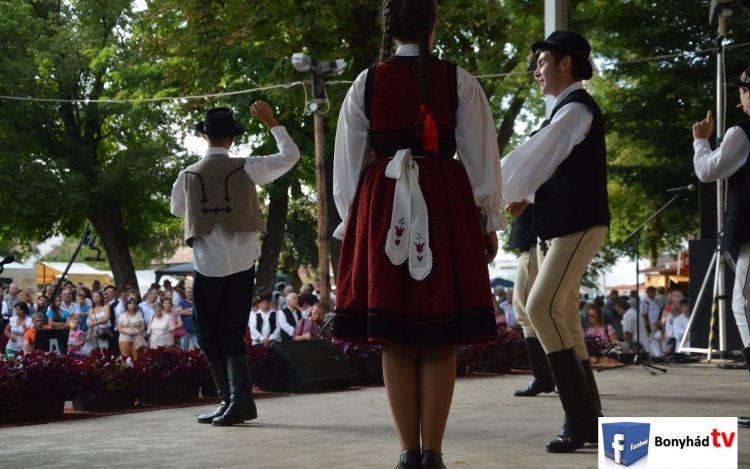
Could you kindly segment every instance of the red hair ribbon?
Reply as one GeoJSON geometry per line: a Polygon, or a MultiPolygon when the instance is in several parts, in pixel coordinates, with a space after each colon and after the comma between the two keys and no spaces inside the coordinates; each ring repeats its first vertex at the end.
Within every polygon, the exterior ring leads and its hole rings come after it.
{"type": "Polygon", "coordinates": [[[426,105],[420,105],[420,112],[417,121],[417,127],[416,131],[419,138],[423,140],[423,148],[427,156],[432,156],[438,153],[438,133],[436,123],[426,105]]]}

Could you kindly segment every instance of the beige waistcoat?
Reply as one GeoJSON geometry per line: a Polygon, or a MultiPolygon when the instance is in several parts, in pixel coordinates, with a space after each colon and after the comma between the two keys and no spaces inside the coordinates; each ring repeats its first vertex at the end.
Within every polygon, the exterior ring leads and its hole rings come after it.
{"type": "Polygon", "coordinates": [[[266,229],[254,182],[249,179],[244,169],[245,158],[232,158],[226,155],[214,154],[205,157],[185,170],[184,189],[186,197],[185,238],[187,244],[192,246],[192,237],[210,235],[216,222],[228,233],[249,232],[255,231],[265,233],[266,229]]]}

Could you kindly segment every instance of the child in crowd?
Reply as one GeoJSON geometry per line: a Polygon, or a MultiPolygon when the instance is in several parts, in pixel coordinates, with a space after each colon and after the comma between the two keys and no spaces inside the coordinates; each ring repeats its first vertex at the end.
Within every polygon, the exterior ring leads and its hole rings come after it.
{"type": "Polygon", "coordinates": [[[655,357],[661,357],[663,353],[664,349],[664,326],[661,321],[657,321],[651,324],[652,329],[653,327],[652,335],[650,340],[651,350],[651,355],[655,357]]]}
{"type": "Polygon", "coordinates": [[[68,322],[69,328],[70,326],[68,345],[68,355],[75,358],[82,358],[82,347],[84,344],[84,332],[78,329],[82,321],[76,316],[72,316],[68,322]]]}

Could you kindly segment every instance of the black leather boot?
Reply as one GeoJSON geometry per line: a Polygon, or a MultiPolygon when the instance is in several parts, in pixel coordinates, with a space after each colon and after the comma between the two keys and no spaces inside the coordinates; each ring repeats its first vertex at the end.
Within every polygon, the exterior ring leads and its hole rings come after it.
{"type": "Polygon", "coordinates": [[[515,391],[514,396],[530,397],[535,396],[541,393],[549,393],[555,391],[555,382],[544,350],[540,342],[537,338],[525,338],[529,357],[529,363],[533,378],[524,389],[515,391]]]}
{"type": "MultiPolygon", "coordinates": [[[[738,417],[738,426],[744,428],[750,428],[750,417],[738,417]]],[[[749,370],[750,370],[750,347],[747,347],[742,350],[742,353],[749,370]]]]}
{"type": "Polygon", "coordinates": [[[217,409],[210,413],[206,414],[202,414],[198,416],[198,423],[212,423],[213,419],[224,414],[230,403],[230,391],[226,363],[222,361],[223,362],[208,363],[208,367],[212,375],[219,396],[221,400],[221,403],[217,409]]]}
{"type": "Polygon", "coordinates": [[[426,450],[422,453],[421,464],[421,469],[447,469],[443,462],[442,455],[439,453],[430,450],[426,450]]]}
{"type": "Polygon", "coordinates": [[[547,443],[546,450],[553,453],[563,453],[575,451],[581,447],[588,441],[596,441],[598,437],[598,422],[599,410],[593,402],[588,380],[585,372],[575,350],[571,349],[550,353],[547,357],[554,377],[565,414],[564,424],[557,438],[547,443]]]}
{"type": "Polygon", "coordinates": [[[252,383],[247,355],[243,354],[228,357],[226,362],[228,379],[230,391],[230,403],[224,414],[213,419],[212,425],[217,426],[229,426],[257,418],[257,410],[252,395],[252,383]]]}
{"type": "Polygon", "coordinates": [[[399,463],[396,467],[396,469],[420,469],[420,454],[419,450],[407,450],[402,452],[399,460],[399,463]]]}
{"type": "Polygon", "coordinates": [[[599,417],[603,416],[601,412],[602,408],[600,397],[597,384],[596,385],[595,375],[592,368],[590,358],[581,362],[588,381],[592,399],[594,403],[597,407],[599,411],[599,417]]]}

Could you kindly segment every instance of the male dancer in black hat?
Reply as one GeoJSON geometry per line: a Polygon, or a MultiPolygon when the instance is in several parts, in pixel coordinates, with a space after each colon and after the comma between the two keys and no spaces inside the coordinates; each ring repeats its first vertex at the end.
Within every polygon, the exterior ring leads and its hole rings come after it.
{"type": "Polygon", "coordinates": [[[538,273],[529,293],[526,310],[532,326],[545,352],[565,413],[565,420],[558,438],[547,443],[547,452],[570,452],[598,439],[597,417],[601,415],[597,389],[585,344],[578,311],[580,280],[588,265],[602,245],[610,222],[607,188],[606,150],[603,118],[597,104],[583,88],[581,80],[591,78],[593,71],[589,60],[590,46],[584,38],[572,32],[556,31],[543,42],[534,43],[531,48],[537,57],[537,68],[534,74],[544,94],[556,97],[550,119],[545,120],[538,132],[502,160],[503,192],[509,212],[518,216],[530,202],[534,203],[532,229],[539,238],[538,273]]]}
{"type": "MultiPolygon", "coordinates": [[[[712,152],[708,139],[713,132],[714,122],[710,110],[705,119],[693,125],[695,173],[700,180],[707,183],[722,179],[727,179],[727,202],[724,234],[721,244],[721,252],[739,248],[739,256],[736,263],[735,278],[732,300],[732,307],[744,347],[742,351],[745,361],[750,369],[750,183],[750,119],[742,121],[727,131],[719,148],[712,152]]],[[[740,86],[740,102],[737,106],[750,116],[750,64],[740,77],[731,78],[730,81],[740,86]]],[[[740,427],[750,428],[750,417],[739,417],[738,422],[740,427]]]]}
{"type": "Polygon", "coordinates": [[[255,269],[253,264],[260,254],[258,234],[266,231],[255,185],[270,183],[290,170],[299,158],[299,151],[283,126],[278,125],[269,106],[261,100],[252,105],[252,114],[269,127],[277,142],[279,153],[268,156],[241,158],[230,158],[229,152],[235,137],[245,132],[245,127],[234,120],[232,108],[209,109],[204,120],[195,127],[208,142],[208,148],[201,160],[180,173],[173,187],[171,209],[173,214],[185,218],[185,241],[193,250],[194,267],[193,294],[193,316],[197,340],[205,355],[222,402],[215,412],[198,416],[198,422],[222,426],[232,425],[257,418],[257,411],[252,396],[252,383],[244,338],[251,308],[255,269]]]}

